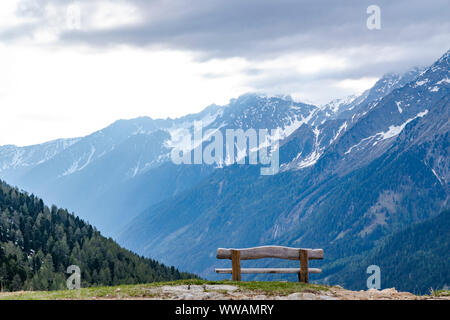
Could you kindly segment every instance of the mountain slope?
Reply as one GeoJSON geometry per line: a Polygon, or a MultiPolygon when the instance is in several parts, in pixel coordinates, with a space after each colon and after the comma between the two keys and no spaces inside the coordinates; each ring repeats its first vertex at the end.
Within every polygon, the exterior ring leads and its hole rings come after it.
{"type": "Polygon", "coordinates": [[[389,73],[384,75],[377,81],[373,87],[365,91],[359,96],[352,95],[344,99],[336,99],[321,107],[319,111],[314,115],[312,124],[316,125],[328,119],[346,119],[354,122],[362,115],[383,98],[394,90],[402,87],[408,83],[416,79],[425,69],[416,67],[402,74],[394,73],[389,73]]]}
{"type": "Polygon", "coordinates": [[[350,259],[336,262],[334,268],[340,269],[327,279],[329,283],[344,285],[348,288],[360,288],[364,286],[367,278],[365,268],[370,265],[378,265],[381,270],[381,283],[383,288],[394,287],[398,289],[422,294],[429,293],[431,289],[441,289],[449,286],[450,272],[448,266],[450,262],[450,211],[447,210],[435,217],[407,228],[388,237],[368,254],[350,259]]]}
{"type": "MultiPolygon", "coordinates": [[[[414,68],[403,74],[397,74],[393,73],[387,74],[377,81],[374,86],[366,91],[359,97],[351,96],[344,100],[340,99],[334,100],[328,104],[316,110],[307,125],[302,128],[302,132],[295,132],[288,140],[296,139],[297,136],[303,141],[309,134],[310,153],[307,153],[309,148],[303,149],[303,142],[296,140],[297,155],[290,159],[284,158],[285,163],[282,166],[284,170],[289,169],[301,169],[315,164],[330,146],[344,135],[354,137],[354,131],[358,136],[367,124],[361,125],[360,120],[364,118],[366,114],[378,105],[380,101],[393,91],[402,87],[421,76],[424,70],[419,68],[414,68]],[[351,135],[347,132],[352,130],[351,135]]],[[[411,110],[409,110],[401,117],[387,117],[377,120],[370,118],[369,124],[381,132],[392,125],[395,127],[396,122],[404,121],[408,121],[407,115],[413,117],[417,114],[411,115],[411,110]]],[[[381,151],[386,149],[385,142],[381,142],[379,145],[381,151]]],[[[369,153],[365,149],[365,155],[378,154],[373,152],[369,153]]],[[[388,114],[393,112],[387,111],[382,108],[384,113],[388,114]]],[[[364,142],[370,138],[365,137],[364,142]]]]}
{"type": "Polygon", "coordinates": [[[180,272],[174,268],[167,267],[153,260],[140,257],[122,248],[112,240],[104,237],[90,225],[65,211],[55,207],[49,208],[45,206],[42,200],[17,190],[0,181],[0,270],[1,290],[49,290],[64,289],[66,284],[66,276],[65,271],[69,265],[78,265],[81,271],[82,286],[142,283],[165,280],[170,280],[190,278],[195,276],[180,272]]]}

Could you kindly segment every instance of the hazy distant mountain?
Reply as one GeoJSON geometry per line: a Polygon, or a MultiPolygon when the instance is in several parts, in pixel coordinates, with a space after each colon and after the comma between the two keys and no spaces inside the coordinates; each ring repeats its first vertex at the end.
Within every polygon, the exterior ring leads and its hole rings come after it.
{"type": "Polygon", "coordinates": [[[223,131],[230,128],[259,128],[280,129],[280,136],[287,136],[308,119],[317,107],[292,101],[289,97],[269,97],[252,94],[248,94],[232,100],[228,106],[212,105],[201,112],[176,119],[156,120],[146,117],[129,120],[120,120],[104,129],[82,138],[61,140],[40,145],[25,147],[5,146],[0,148],[0,176],[10,183],[41,196],[48,202],[69,208],[95,225],[105,233],[111,235],[118,231],[138,213],[149,206],[189,188],[211,173],[215,166],[197,165],[178,166],[173,164],[170,158],[171,147],[180,143],[183,133],[182,128],[192,132],[195,121],[201,121],[205,131],[210,128],[219,128],[223,131]]]}

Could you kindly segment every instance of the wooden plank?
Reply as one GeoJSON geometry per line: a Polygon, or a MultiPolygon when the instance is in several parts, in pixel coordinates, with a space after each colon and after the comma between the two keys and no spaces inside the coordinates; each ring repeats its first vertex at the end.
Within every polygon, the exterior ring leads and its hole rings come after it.
{"type": "Polygon", "coordinates": [[[232,261],[232,280],[235,281],[241,281],[241,277],[240,258],[240,252],[237,250],[233,250],[231,251],[232,261]]]}
{"type": "Polygon", "coordinates": [[[323,259],[323,249],[306,249],[294,248],[278,246],[263,246],[259,247],[239,249],[233,249],[219,248],[217,251],[217,259],[231,259],[231,251],[236,250],[240,251],[240,260],[248,260],[266,258],[275,258],[293,260],[299,260],[300,250],[308,250],[308,259],[323,259]]]}
{"type": "Polygon", "coordinates": [[[309,254],[308,250],[304,250],[302,249],[301,248],[299,257],[300,259],[300,273],[298,274],[299,278],[299,282],[307,283],[309,282],[308,275],[308,252],[309,254]]]}
{"type": "MultiPolygon", "coordinates": [[[[241,273],[244,274],[251,274],[266,273],[287,274],[299,274],[300,272],[300,268],[241,268],[241,273]]],[[[217,268],[214,272],[221,274],[230,274],[232,273],[232,269],[230,268],[217,268]]],[[[309,268],[307,272],[316,274],[322,272],[322,270],[317,268],[309,268]]]]}

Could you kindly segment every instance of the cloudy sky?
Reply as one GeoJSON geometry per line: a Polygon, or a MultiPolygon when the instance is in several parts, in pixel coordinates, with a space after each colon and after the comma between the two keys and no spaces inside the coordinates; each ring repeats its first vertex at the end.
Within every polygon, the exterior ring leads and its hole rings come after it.
{"type": "Polygon", "coordinates": [[[414,66],[429,65],[450,48],[450,5],[448,0],[352,0],[270,0],[45,0],[1,0],[0,5],[0,145],[8,144],[27,145],[62,137],[81,136],[102,128],[115,120],[146,115],[155,118],[175,117],[199,111],[211,103],[226,104],[230,99],[247,92],[259,92],[269,94],[290,94],[297,100],[322,104],[334,99],[361,92],[370,86],[386,72],[402,72],[414,66]],[[367,29],[367,6],[377,4],[381,10],[381,30],[367,29]]]}

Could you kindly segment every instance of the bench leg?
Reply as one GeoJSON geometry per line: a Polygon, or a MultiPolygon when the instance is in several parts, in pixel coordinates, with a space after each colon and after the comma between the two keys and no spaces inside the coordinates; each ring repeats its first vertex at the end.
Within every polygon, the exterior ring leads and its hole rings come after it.
{"type": "Polygon", "coordinates": [[[232,264],[232,280],[235,281],[241,281],[241,276],[240,257],[240,251],[236,250],[231,250],[232,264]]]}
{"type": "Polygon", "coordinates": [[[300,273],[298,274],[299,282],[307,283],[309,282],[308,275],[308,267],[309,269],[308,262],[308,250],[302,250],[301,248],[300,253],[300,273]]]}

